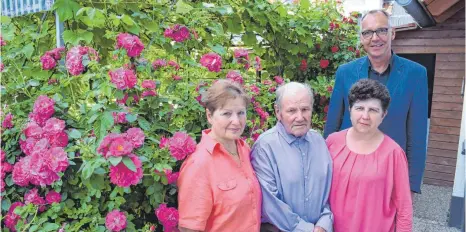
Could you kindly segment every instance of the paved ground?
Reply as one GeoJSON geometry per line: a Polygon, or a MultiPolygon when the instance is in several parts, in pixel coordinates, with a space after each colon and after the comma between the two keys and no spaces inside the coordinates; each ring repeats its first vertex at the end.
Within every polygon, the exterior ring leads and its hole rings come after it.
{"type": "Polygon", "coordinates": [[[446,187],[442,187],[427,185],[422,185],[422,194],[415,194],[414,201],[414,225],[413,231],[416,232],[460,232],[460,229],[448,227],[448,223],[449,209],[452,191],[452,188],[446,187]]]}

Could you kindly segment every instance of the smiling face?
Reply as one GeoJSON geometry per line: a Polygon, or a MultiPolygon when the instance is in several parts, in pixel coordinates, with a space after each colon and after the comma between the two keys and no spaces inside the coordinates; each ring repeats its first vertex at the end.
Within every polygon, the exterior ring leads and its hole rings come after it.
{"type": "Polygon", "coordinates": [[[381,102],[379,99],[371,98],[371,99],[360,101],[355,102],[350,109],[350,117],[354,130],[360,133],[370,133],[376,131],[381,123],[386,114],[383,110],[381,102]]]}
{"type": "Polygon", "coordinates": [[[299,89],[301,90],[291,91],[284,94],[282,100],[281,98],[280,107],[275,107],[277,118],[283,125],[287,133],[291,134],[297,137],[303,136],[309,131],[310,127],[312,111],[312,102],[308,92],[304,89],[299,89]]]}
{"type": "Polygon", "coordinates": [[[379,59],[391,55],[391,42],[395,37],[395,33],[389,25],[388,19],[381,11],[376,13],[367,15],[362,22],[361,27],[360,41],[363,46],[369,57],[375,59],[379,59]],[[381,31],[379,34],[373,33],[371,37],[366,38],[362,35],[369,30],[374,31],[378,30],[381,31]],[[388,29],[388,33],[384,33],[384,29],[388,29]]]}
{"type": "Polygon", "coordinates": [[[208,122],[211,124],[211,129],[212,137],[220,142],[228,142],[233,141],[240,138],[244,130],[246,122],[246,106],[245,102],[242,98],[238,97],[233,99],[229,99],[225,102],[224,106],[216,110],[213,113],[206,109],[208,122]]]}

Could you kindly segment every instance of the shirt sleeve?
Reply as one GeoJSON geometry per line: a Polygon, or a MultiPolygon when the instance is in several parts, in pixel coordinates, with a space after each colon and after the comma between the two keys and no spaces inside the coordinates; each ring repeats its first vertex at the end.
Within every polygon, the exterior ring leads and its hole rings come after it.
{"type": "Polygon", "coordinates": [[[408,167],[407,163],[406,156],[401,148],[400,148],[394,152],[394,181],[393,185],[394,187],[393,194],[392,198],[396,207],[396,232],[412,232],[413,214],[413,209],[410,189],[409,182],[408,167]]]}
{"type": "Polygon", "coordinates": [[[314,224],[307,222],[294,213],[286,203],[279,199],[279,194],[272,164],[266,152],[261,148],[259,144],[255,144],[252,149],[251,155],[253,167],[255,171],[262,190],[262,215],[266,221],[274,225],[282,231],[311,232],[314,230],[314,224]]]}
{"type": "Polygon", "coordinates": [[[330,209],[329,202],[329,197],[332,179],[332,163],[330,163],[328,167],[327,167],[329,171],[329,175],[327,175],[326,186],[324,201],[326,202],[324,206],[321,214],[319,219],[316,224],[316,226],[319,226],[326,230],[326,232],[332,232],[333,230],[333,223],[334,219],[333,218],[333,214],[330,209]]]}
{"type": "Polygon", "coordinates": [[[178,181],[179,221],[179,226],[187,229],[204,231],[213,206],[213,198],[209,182],[206,173],[206,167],[198,160],[190,159],[185,161],[186,165],[181,171],[178,181]]]}
{"type": "Polygon", "coordinates": [[[330,100],[329,109],[327,115],[327,121],[325,125],[324,132],[324,139],[332,133],[340,130],[345,108],[344,100],[345,94],[343,83],[343,79],[342,72],[340,68],[338,68],[336,74],[335,82],[333,91],[330,100]]]}
{"type": "Polygon", "coordinates": [[[407,119],[407,143],[406,152],[409,164],[410,185],[412,191],[420,193],[421,189],[420,188],[424,172],[426,159],[427,147],[427,128],[428,106],[428,95],[427,76],[426,69],[422,67],[422,73],[418,80],[412,100],[409,109],[407,119]]]}

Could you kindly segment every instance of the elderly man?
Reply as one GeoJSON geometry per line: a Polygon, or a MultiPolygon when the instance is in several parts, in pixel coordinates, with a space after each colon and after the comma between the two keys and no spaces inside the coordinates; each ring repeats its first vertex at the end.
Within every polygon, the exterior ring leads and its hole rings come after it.
{"type": "Polygon", "coordinates": [[[360,79],[367,78],[377,80],[386,85],[390,93],[392,100],[388,109],[388,113],[379,128],[401,146],[406,153],[409,166],[410,184],[411,191],[419,193],[425,167],[427,134],[428,98],[427,75],[424,67],[416,63],[400,57],[393,53],[391,49],[391,42],[395,37],[395,33],[389,22],[389,16],[384,10],[372,10],[362,17],[361,24],[360,41],[368,55],[339,67],[336,74],[335,86],[331,98],[324,135],[325,138],[331,133],[351,127],[351,121],[349,115],[348,93],[352,85],[360,79]]]}
{"type": "Polygon", "coordinates": [[[332,172],[332,162],[325,141],[320,134],[310,129],[313,100],[313,95],[309,86],[300,83],[292,82],[278,88],[276,92],[277,96],[275,106],[275,111],[278,121],[276,126],[260,135],[252,149],[252,164],[262,189],[263,202],[262,211],[263,231],[275,231],[277,227],[280,231],[331,232],[333,224],[333,217],[328,204],[328,198],[331,184],[332,172]],[[276,227],[274,230],[268,230],[267,227],[276,227]]]}

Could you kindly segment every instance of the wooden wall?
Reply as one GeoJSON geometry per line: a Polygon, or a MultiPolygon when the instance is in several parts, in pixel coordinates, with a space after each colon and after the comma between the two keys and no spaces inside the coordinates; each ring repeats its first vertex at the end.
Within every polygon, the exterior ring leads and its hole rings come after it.
{"type": "Polygon", "coordinates": [[[436,185],[452,186],[454,178],[462,112],[462,101],[461,89],[465,74],[465,11],[464,8],[444,22],[433,27],[409,31],[403,31],[397,32],[396,37],[392,44],[393,49],[395,53],[418,54],[436,54],[436,60],[434,78],[430,127],[427,157],[426,170],[424,177],[424,183],[436,185]]]}

